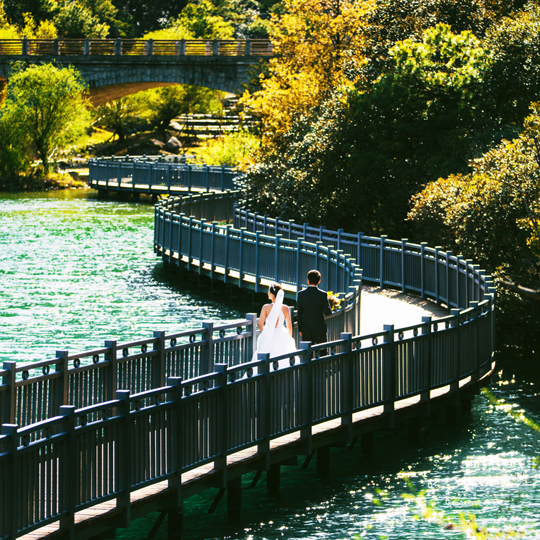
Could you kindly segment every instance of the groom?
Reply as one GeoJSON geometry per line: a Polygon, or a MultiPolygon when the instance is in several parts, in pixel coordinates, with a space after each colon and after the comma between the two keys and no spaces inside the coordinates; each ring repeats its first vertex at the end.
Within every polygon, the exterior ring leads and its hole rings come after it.
{"type": "Polygon", "coordinates": [[[307,275],[308,287],[299,292],[297,297],[298,303],[298,327],[302,340],[311,342],[312,344],[323,343],[327,341],[327,329],[324,316],[331,314],[331,310],[328,300],[327,293],[318,288],[322,276],[318,270],[310,270],[307,275]]]}

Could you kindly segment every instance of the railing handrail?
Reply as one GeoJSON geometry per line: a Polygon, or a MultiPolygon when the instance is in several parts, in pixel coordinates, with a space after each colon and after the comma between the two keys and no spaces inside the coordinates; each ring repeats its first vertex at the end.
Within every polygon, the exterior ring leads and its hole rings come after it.
{"type": "Polygon", "coordinates": [[[267,39],[176,39],[164,40],[115,38],[95,39],[32,39],[24,38],[22,39],[0,39],[0,57],[5,56],[112,56],[189,56],[270,57],[274,55],[272,42],[267,39]]]}
{"type": "Polygon", "coordinates": [[[172,188],[180,188],[188,190],[223,191],[236,189],[236,179],[241,175],[236,168],[224,166],[215,166],[203,164],[193,164],[178,162],[178,156],[163,157],[143,156],[135,158],[127,156],[113,156],[102,158],[95,158],[88,160],[90,186],[96,189],[102,189],[119,191],[123,190],[153,194],[158,190],[170,193],[172,188]]]}
{"type": "MultiPolygon", "coordinates": [[[[354,255],[355,262],[362,268],[364,281],[376,283],[382,288],[386,286],[401,288],[402,292],[411,292],[419,295],[423,298],[431,298],[439,304],[444,304],[449,308],[466,309],[470,301],[481,301],[485,294],[495,294],[495,288],[492,278],[471,261],[460,256],[456,256],[450,251],[444,251],[440,248],[431,248],[425,243],[417,244],[411,243],[404,239],[398,241],[389,239],[385,236],[377,237],[366,236],[362,233],[351,234],[341,229],[336,231],[322,227],[312,227],[307,224],[300,225],[293,222],[270,217],[242,208],[237,204],[235,208],[234,222],[236,227],[242,227],[250,231],[259,231],[266,235],[282,234],[291,239],[302,238],[332,246],[336,249],[354,255]],[[407,254],[436,262],[442,261],[443,265],[453,264],[466,276],[470,274],[476,285],[473,289],[473,296],[462,298],[443,295],[440,286],[434,290],[427,290],[423,282],[418,285],[404,280],[386,279],[383,272],[375,273],[375,269],[383,268],[385,263],[384,258],[393,252],[400,255],[407,254]],[[376,251],[379,257],[376,266],[367,264],[365,250],[376,251]]],[[[404,278],[403,271],[398,273],[398,277],[404,278]]],[[[445,282],[445,288],[450,289],[445,282]]]]}

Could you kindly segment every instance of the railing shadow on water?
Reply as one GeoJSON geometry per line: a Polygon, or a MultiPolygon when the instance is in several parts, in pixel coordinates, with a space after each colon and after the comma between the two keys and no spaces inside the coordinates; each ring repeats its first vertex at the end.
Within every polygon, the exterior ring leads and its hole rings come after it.
{"type": "Polygon", "coordinates": [[[493,368],[494,336],[494,291],[491,279],[472,262],[428,246],[294,224],[255,214],[238,205],[240,192],[192,194],[185,198],[169,198],[156,205],[154,251],[165,261],[231,285],[262,291],[267,281],[281,281],[290,297],[294,297],[310,268],[321,268],[325,287],[344,294],[343,308],[329,318],[329,343],[314,345],[300,341],[296,352],[274,360],[263,354],[256,358],[257,315],[227,324],[204,323],[202,327],[170,334],[157,330],[152,337],[121,343],[106,340],[103,348],[77,353],[58,351],[55,358],[21,366],[6,361],[0,371],[0,416],[3,425],[0,434],[0,539],[12,539],[55,521],[74,538],[75,512],[110,499],[123,511],[118,527],[130,525],[131,492],[164,480],[173,489],[180,489],[182,474],[208,463],[218,472],[227,470],[227,455],[255,446],[259,455],[269,456],[271,440],[299,431],[306,451],[312,448],[313,428],[327,421],[341,419],[342,426],[351,426],[358,414],[378,406],[391,416],[399,402],[414,395],[429,403],[434,391],[446,388],[457,394],[464,383],[478,380],[493,368]],[[420,324],[398,329],[391,325],[367,336],[360,333],[360,296],[362,281],[399,288],[429,298],[451,309],[441,320],[425,316],[420,324]],[[205,222],[205,215],[224,224],[205,222]]]}

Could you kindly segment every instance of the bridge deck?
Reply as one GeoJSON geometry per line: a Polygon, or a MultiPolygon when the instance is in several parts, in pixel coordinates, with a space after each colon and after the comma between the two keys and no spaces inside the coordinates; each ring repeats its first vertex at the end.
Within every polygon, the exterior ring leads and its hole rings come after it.
{"type": "MultiPolygon", "coordinates": [[[[394,324],[397,328],[420,323],[422,316],[443,317],[449,312],[432,302],[409,295],[390,290],[383,290],[373,287],[364,287],[362,298],[362,320],[361,325],[363,334],[379,331],[386,324],[394,324]]],[[[101,503],[77,513],[75,517],[76,538],[86,538],[110,529],[115,520],[124,510],[116,507],[116,500],[101,503]]],[[[175,491],[169,487],[166,480],[131,493],[131,518],[135,519],[154,511],[166,509],[175,491]]],[[[184,500],[211,487],[220,487],[222,473],[209,464],[192,470],[182,476],[182,496],[184,500]]],[[[298,431],[270,442],[270,462],[277,463],[307,453],[298,431]]],[[[388,426],[389,414],[380,406],[353,414],[352,434],[356,435],[374,431],[388,426]]],[[[227,471],[230,479],[261,468],[257,446],[227,456],[227,471]]],[[[344,440],[344,427],[341,423],[341,418],[313,426],[313,449],[344,440]]],[[[426,405],[420,401],[420,396],[414,396],[395,403],[395,414],[405,419],[418,414],[417,408],[426,405]]],[[[65,532],[59,529],[58,522],[36,530],[20,538],[26,540],[32,540],[44,538],[51,540],[65,536],[65,532]]],[[[449,390],[449,386],[431,392],[431,398],[443,397],[449,390]]],[[[467,385],[468,379],[464,379],[460,385],[467,385]]]]}

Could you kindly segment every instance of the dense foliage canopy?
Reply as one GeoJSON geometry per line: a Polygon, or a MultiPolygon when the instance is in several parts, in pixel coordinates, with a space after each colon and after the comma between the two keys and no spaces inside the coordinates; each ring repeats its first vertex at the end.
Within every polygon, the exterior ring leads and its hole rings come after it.
{"type": "Polygon", "coordinates": [[[16,156],[23,151],[40,159],[45,175],[49,172],[51,163],[57,150],[66,144],[75,140],[89,124],[88,104],[84,94],[85,86],[79,73],[73,68],[60,69],[50,64],[27,66],[21,63],[16,66],[8,82],[6,102],[0,111],[0,123],[9,126],[9,130],[14,134],[18,143],[17,147],[11,142],[10,156],[16,156]]]}

